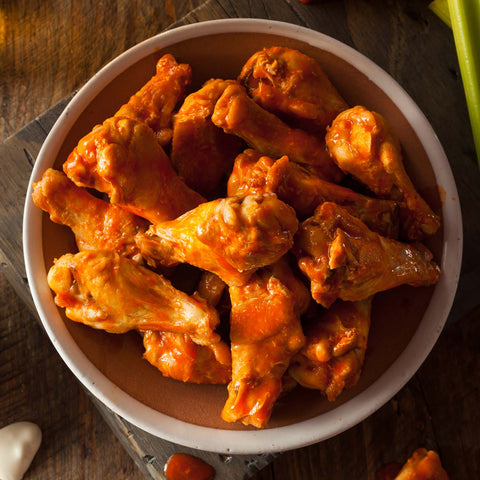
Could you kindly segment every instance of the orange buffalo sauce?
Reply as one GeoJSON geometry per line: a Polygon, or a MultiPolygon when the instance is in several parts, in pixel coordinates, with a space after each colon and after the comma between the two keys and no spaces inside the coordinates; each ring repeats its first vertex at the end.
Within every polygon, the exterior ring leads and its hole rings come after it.
{"type": "Polygon", "coordinates": [[[166,462],[164,470],[167,480],[213,480],[215,476],[215,472],[214,468],[199,458],[185,453],[175,453],[166,462]]]}

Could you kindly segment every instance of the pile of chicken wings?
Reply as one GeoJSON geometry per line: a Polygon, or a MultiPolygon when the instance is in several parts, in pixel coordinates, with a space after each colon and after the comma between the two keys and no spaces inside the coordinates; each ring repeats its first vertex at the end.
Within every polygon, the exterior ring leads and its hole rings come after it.
{"type": "Polygon", "coordinates": [[[49,168],[34,186],[33,200],[55,222],[71,228],[79,250],[56,259],[47,276],[57,305],[64,308],[68,319],[116,334],[137,330],[143,334],[144,358],[165,375],[179,381],[228,385],[228,398],[221,414],[224,420],[262,428],[267,424],[277,397],[297,385],[322,391],[331,402],[359,379],[367,347],[373,295],[403,284],[422,287],[436,283],[441,272],[422,240],[438,231],[440,220],[415,189],[403,167],[400,143],[384,118],[362,106],[349,107],[315,60],[292,48],[269,47],[255,53],[245,64],[236,79],[210,79],[197,91],[191,91],[192,69],[167,53],[158,60],[155,75],[112,116],[81,139],[63,164],[63,172],[49,168]],[[182,290],[172,279],[187,264],[186,274],[196,279],[193,291],[182,290]],[[355,190],[344,185],[359,185],[355,190]]]}

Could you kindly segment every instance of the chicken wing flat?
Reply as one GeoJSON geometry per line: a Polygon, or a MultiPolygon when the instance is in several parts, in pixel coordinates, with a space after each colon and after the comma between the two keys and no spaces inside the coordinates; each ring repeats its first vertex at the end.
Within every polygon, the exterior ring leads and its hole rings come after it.
{"type": "Polygon", "coordinates": [[[268,267],[256,273],[246,285],[239,287],[230,287],[230,295],[232,303],[231,322],[232,381],[228,385],[228,398],[222,412],[222,418],[228,422],[239,422],[261,428],[265,426],[269,419],[275,402],[282,390],[282,378],[288,367],[290,360],[305,343],[294,294],[274,272],[272,268],[268,267]]]}
{"type": "Polygon", "coordinates": [[[50,214],[50,218],[53,222],[71,227],[79,250],[106,250],[115,251],[123,256],[136,259],[140,259],[140,253],[135,241],[135,235],[146,230],[149,222],[125,210],[93,196],[84,189],[75,185],[62,172],[49,168],[45,172],[40,181],[34,184],[32,197],[35,204],[50,214]]]}
{"type": "Polygon", "coordinates": [[[342,206],[351,214],[359,218],[372,230],[384,236],[398,238],[399,222],[399,205],[393,201],[376,199],[359,194],[350,189],[323,180],[298,164],[289,161],[287,155],[276,160],[261,154],[255,150],[249,149],[237,156],[232,173],[228,182],[228,196],[243,195],[262,192],[272,192],[277,194],[278,198],[294,208],[299,218],[305,218],[311,216],[318,205],[329,200],[342,206]]]}
{"type": "Polygon", "coordinates": [[[290,160],[306,166],[319,176],[330,181],[338,182],[344,177],[342,173],[330,158],[325,146],[317,137],[308,134],[302,130],[291,128],[274,115],[268,112],[255,103],[247,94],[245,88],[238,84],[234,84],[227,87],[217,103],[212,116],[213,123],[219,127],[223,128],[225,132],[234,134],[244,139],[247,144],[263,154],[275,157],[287,155],[290,160]]]}
{"type": "Polygon", "coordinates": [[[334,160],[343,171],[351,174],[367,186],[377,195],[406,203],[401,210],[401,232],[403,237],[409,240],[420,240],[429,235],[433,235],[438,229],[440,225],[440,219],[431,209],[415,189],[404,168],[401,155],[401,148],[398,140],[384,118],[379,114],[368,110],[362,106],[357,106],[343,112],[335,119],[326,135],[326,141],[330,154],[334,160]]]}
{"type": "Polygon", "coordinates": [[[48,285],[56,293],[55,302],[58,306],[65,308],[67,317],[74,321],[112,333],[123,333],[135,329],[142,331],[153,330],[189,334],[196,343],[203,344],[217,343],[221,338],[214,331],[219,321],[216,310],[203,299],[196,295],[190,296],[174,288],[168,280],[128,259],[113,252],[103,251],[84,251],[74,255],[66,254],[56,261],[48,273],[48,285]]]}
{"type": "Polygon", "coordinates": [[[144,333],[143,341],[145,349],[144,358],[158,369],[163,375],[183,382],[217,384],[227,384],[231,378],[231,357],[229,345],[222,341],[207,345],[197,345],[188,334],[150,331],[144,333]]]}
{"type": "Polygon", "coordinates": [[[448,474],[443,468],[438,454],[433,450],[428,451],[423,448],[418,448],[412,455],[402,468],[401,464],[397,469],[385,468],[377,472],[377,480],[449,480],[448,474]]]}
{"type": "Polygon", "coordinates": [[[127,117],[147,124],[155,133],[159,143],[163,146],[167,145],[172,137],[172,114],[177,104],[184,99],[187,87],[190,83],[192,74],[190,66],[186,64],[178,64],[172,54],[166,54],[159,59],[156,66],[156,74],[135,94],[129,99],[128,103],[124,104],[115,115],[121,117],[127,117]]]}
{"type": "Polygon", "coordinates": [[[337,298],[348,301],[356,301],[364,299],[378,292],[404,284],[415,286],[424,286],[436,284],[441,271],[434,261],[431,252],[421,244],[405,244],[379,235],[373,232],[360,220],[350,215],[345,209],[331,202],[325,202],[316,209],[314,216],[302,222],[295,238],[295,250],[300,268],[311,281],[311,292],[314,299],[326,308],[330,307],[337,298]]]}
{"type": "Polygon", "coordinates": [[[158,143],[152,130],[145,124],[128,118],[112,117],[96,127],[80,141],[63,166],[65,173],[78,186],[93,188],[108,195],[112,204],[118,205],[154,223],[175,218],[205,201],[202,196],[185,185],[175,172],[167,155],[158,143]]]}
{"type": "Polygon", "coordinates": [[[231,80],[212,79],[205,83],[201,89],[188,96],[174,118],[174,122],[171,159],[175,169],[189,187],[205,196],[209,195],[218,185],[227,172],[231,170],[235,156],[240,152],[243,142],[237,137],[226,133],[212,123],[211,118],[216,102],[227,86],[235,82],[231,80]]]}
{"type": "Polygon", "coordinates": [[[152,266],[163,265],[167,266],[179,263],[187,263],[216,274],[229,285],[243,285],[257,268],[273,263],[283,256],[293,245],[293,237],[299,225],[293,209],[279,200],[274,194],[264,195],[248,196],[241,198],[231,197],[202,204],[177,219],[151,226],[147,232],[137,236],[137,243],[143,255],[152,266]]]}
{"type": "Polygon", "coordinates": [[[348,106],[326,75],[316,60],[296,50],[284,47],[277,46],[264,49],[256,53],[246,62],[239,76],[239,80],[246,88],[249,95],[260,105],[265,109],[273,113],[292,125],[317,135],[324,135],[326,126],[330,124],[341,111],[346,110],[348,106]]]}
{"type": "Polygon", "coordinates": [[[352,387],[357,383],[360,376],[364,361],[370,324],[372,298],[356,302],[346,302],[338,301],[319,318],[317,322],[309,326],[305,331],[306,342],[302,349],[292,360],[288,372],[301,386],[322,391],[327,397],[329,401],[334,401],[344,389],[352,387]]]}

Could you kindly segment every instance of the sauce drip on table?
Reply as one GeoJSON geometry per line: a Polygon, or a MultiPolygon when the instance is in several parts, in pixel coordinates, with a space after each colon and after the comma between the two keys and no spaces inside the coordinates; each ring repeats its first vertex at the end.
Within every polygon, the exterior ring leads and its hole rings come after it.
{"type": "Polygon", "coordinates": [[[215,476],[215,472],[214,468],[199,458],[185,453],[175,453],[166,462],[164,470],[167,480],[213,480],[215,476]]]}

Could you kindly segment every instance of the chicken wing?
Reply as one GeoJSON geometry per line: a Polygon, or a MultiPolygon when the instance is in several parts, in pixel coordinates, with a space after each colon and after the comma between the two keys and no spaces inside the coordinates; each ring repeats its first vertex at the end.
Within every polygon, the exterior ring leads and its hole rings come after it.
{"type": "Polygon", "coordinates": [[[33,192],[32,197],[35,204],[50,214],[50,218],[53,222],[68,226],[72,229],[79,250],[106,250],[115,251],[121,255],[138,260],[141,258],[140,252],[135,242],[135,235],[146,230],[148,226],[148,222],[121,208],[95,197],[82,188],[78,187],[65,176],[62,172],[49,168],[45,172],[41,180],[33,185],[33,192]]]}
{"type": "Polygon", "coordinates": [[[334,203],[325,202],[316,209],[314,216],[304,221],[300,226],[296,236],[294,249],[298,259],[299,267],[311,281],[311,290],[313,298],[327,309],[338,298],[348,301],[356,301],[364,299],[378,292],[404,284],[415,286],[425,286],[435,284],[439,278],[440,270],[433,260],[431,252],[421,244],[405,244],[379,235],[368,229],[365,224],[334,203]]]}
{"type": "Polygon", "coordinates": [[[418,448],[412,455],[402,468],[400,465],[397,469],[385,468],[377,472],[377,480],[449,480],[448,474],[443,468],[438,454],[433,450],[428,451],[423,448],[418,448]]]}
{"type": "Polygon", "coordinates": [[[208,345],[197,345],[188,334],[150,331],[145,332],[143,339],[145,349],[144,358],[153,365],[165,376],[184,382],[216,384],[227,384],[231,378],[231,357],[229,345],[222,341],[208,345]]]}
{"type": "Polygon", "coordinates": [[[319,176],[330,181],[339,182],[343,176],[341,172],[330,158],[325,146],[318,138],[299,129],[293,129],[288,126],[277,117],[263,109],[252,100],[241,85],[234,84],[227,87],[217,103],[212,116],[213,123],[219,127],[223,128],[225,132],[234,134],[244,139],[249,146],[266,155],[277,157],[287,155],[290,160],[306,166],[319,176]]]}
{"type": "Polygon", "coordinates": [[[116,253],[107,251],[84,251],[74,255],[66,254],[56,261],[48,273],[48,285],[56,293],[55,302],[59,307],[65,307],[67,317],[74,321],[113,333],[124,333],[133,329],[144,331],[153,330],[189,334],[196,343],[203,344],[217,343],[221,338],[214,331],[219,321],[217,311],[198,295],[190,296],[174,288],[168,280],[161,276],[116,253]]]}
{"type": "Polygon", "coordinates": [[[208,271],[203,271],[202,275],[198,284],[197,291],[199,295],[203,298],[211,305],[215,307],[217,306],[227,286],[223,280],[215,274],[208,271]]]}
{"type": "MultiPolygon", "coordinates": [[[[259,428],[264,427],[269,420],[274,403],[282,391],[282,378],[288,367],[290,360],[304,344],[304,338],[294,293],[287,287],[283,276],[293,276],[283,265],[281,272],[276,272],[275,268],[267,267],[256,273],[246,285],[239,287],[230,287],[230,295],[232,303],[231,320],[232,381],[228,385],[228,398],[222,412],[222,418],[228,422],[239,422],[259,428]]],[[[298,282],[290,277],[289,281],[298,282]]]]}
{"type": "Polygon", "coordinates": [[[174,118],[174,124],[171,156],[172,164],[188,186],[205,196],[209,195],[219,184],[223,177],[231,170],[235,156],[239,153],[243,142],[236,136],[227,134],[212,123],[211,118],[215,104],[227,86],[234,82],[230,80],[212,79],[205,83],[201,89],[188,96],[174,118]]]}
{"type": "Polygon", "coordinates": [[[292,359],[288,372],[303,387],[320,390],[326,395],[329,401],[334,401],[345,388],[350,388],[356,384],[360,376],[364,361],[370,324],[372,297],[356,302],[344,302],[340,300],[333,304],[316,323],[309,326],[305,331],[306,343],[297,355],[292,359]]]}
{"type": "Polygon", "coordinates": [[[316,207],[321,203],[331,201],[343,206],[349,213],[361,219],[370,229],[386,237],[397,238],[399,225],[398,205],[396,202],[368,197],[357,193],[348,188],[331,183],[321,179],[296,163],[290,162],[287,156],[275,160],[261,154],[255,150],[249,149],[237,156],[232,173],[228,182],[228,196],[252,194],[251,193],[271,192],[276,193],[279,199],[292,206],[300,218],[305,218],[312,215],[316,207]]]}
{"type": "Polygon", "coordinates": [[[96,127],[80,141],[63,166],[65,173],[78,186],[93,188],[109,195],[111,203],[118,205],[154,223],[172,219],[195,207],[204,201],[203,197],[186,186],[174,171],[169,159],[157,141],[153,132],[146,124],[128,118],[112,117],[96,127]]]}
{"type": "Polygon", "coordinates": [[[285,47],[274,46],[257,52],[246,62],[239,76],[239,80],[246,88],[249,95],[261,106],[296,127],[317,135],[324,136],[326,126],[330,124],[341,111],[346,110],[348,106],[328,78],[316,60],[296,50],[285,47]]]}
{"type": "Polygon", "coordinates": [[[367,186],[376,194],[386,198],[404,202],[400,211],[401,217],[401,229],[402,237],[409,240],[420,240],[426,236],[434,234],[440,226],[440,219],[417,192],[406,172],[402,161],[400,144],[390,127],[382,116],[361,106],[357,106],[342,113],[335,119],[326,136],[326,141],[330,154],[334,160],[343,171],[351,174],[367,186]]]}
{"type": "Polygon", "coordinates": [[[273,194],[237,198],[231,197],[202,204],[175,220],[151,226],[147,232],[137,236],[137,243],[143,255],[152,266],[163,265],[168,266],[177,263],[187,263],[216,274],[229,285],[243,285],[257,268],[276,262],[291,248],[298,223],[293,209],[276,198],[273,194]]]}
{"type": "Polygon", "coordinates": [[[167,145],[172,137],[172,116],[174,108],[185,97],[186,89],[190,83],[192,74],[190,66],[186,64],[178,64],[172,54],[166,54],[159,59],[156,66],[156,74],[135,94],[118,111],[115,115],[121,117],[127,117],[147,124],[155,133],[159,143],[163,146],[167,145]]]}

